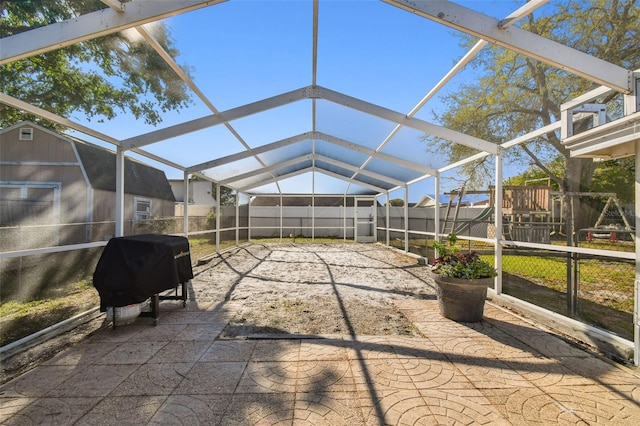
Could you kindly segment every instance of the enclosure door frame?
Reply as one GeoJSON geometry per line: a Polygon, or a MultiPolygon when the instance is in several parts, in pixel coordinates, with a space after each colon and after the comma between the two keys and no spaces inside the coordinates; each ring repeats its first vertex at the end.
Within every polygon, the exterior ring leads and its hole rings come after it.
{"type": "Polygon", "coordinates": [[[376,242],[377,219],[375,210],[376,202],[376,198],[372,196],[370,197],[364,197],[354,197],[354,241],[362,243],[371,243],[376,242]],[[361,231],[361,227],[369,230],[368,232],[361,231]],[[360,205],[361,201],[364,205],[360,205]]]}

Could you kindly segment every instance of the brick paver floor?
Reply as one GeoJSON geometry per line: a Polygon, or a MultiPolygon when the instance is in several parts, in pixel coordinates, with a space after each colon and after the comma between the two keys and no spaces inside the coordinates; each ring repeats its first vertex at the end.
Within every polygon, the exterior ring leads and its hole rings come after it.
{"type": "Polygon", "coordinates": [[[437,302],[430,300],[398,300],[398,307],[426,337],[374,336],[325,336],[318,338],[215,339],[234,311],[228,308],[225,312],[165,310],[157,327],[144,323],[104,330],[0,388],[0,414],[3,424],[93,425],[98,424],[227,424],[404,425],[435,424],[580,424],[639,425],[640,415],[640,378],[633,371],[607,361],[566,342],[497,307],[488,304],[482,323],[464,324],[448,321],[437,314],[437,302]],[[209,332],[197,332],[204,323],[209,332]]]}

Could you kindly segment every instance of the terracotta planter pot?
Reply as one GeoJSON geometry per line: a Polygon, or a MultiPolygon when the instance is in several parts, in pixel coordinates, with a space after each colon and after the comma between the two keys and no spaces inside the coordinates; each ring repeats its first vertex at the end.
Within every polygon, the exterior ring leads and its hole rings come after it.
{"type": "Polygon", "coordinates": [[[462,322],[478,322],[482,320],[487,291],[487,287],[493,284],[494,278],[472,279],[463,279],[459,278],[443,277],[438,274],[431,273],[431,278],[436,282],[436,288],[438,304],[441,315],[452,320],[462,322]]]}

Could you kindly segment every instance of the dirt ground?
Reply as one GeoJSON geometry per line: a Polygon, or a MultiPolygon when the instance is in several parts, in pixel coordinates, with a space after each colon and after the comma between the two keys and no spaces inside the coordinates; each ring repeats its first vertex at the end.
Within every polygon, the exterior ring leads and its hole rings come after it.
{"type": "Polygon", "coordinates": [[[221,337],[229,338],[266,333],[273,334],[412,335],[417,333],[413,326],[394,306],[393,300],[399,298],[435,298],[435,293],[425,267],[419,265],[415,257],[378,245],[365,245],[349,243],[313,244],[272,243],[268,244],[254,244],[228,251],[205,267],[193,280],[194,301],[222,304],[231,303],[239,308],[221,337]]]}
{"type": "MultiPolygon", "coordinates": [[[[231,249],[218,256],[214,256],[209,263],[195,267],[189,298],[190,307],[213,309],[231,307],[235,314],[219,338],[233,338],[266,334],[345,335],[419,335],[418,329],[393,305],[393,299],[410,298],[435,298],[435,291],[424,266],[419,265],[416,258],[396,250],[375,244],[336,243],[320,244],[269,243],[265,244],[253,244],[231,249]]],[[[102,315],[86,324],[3,361],[0,383],[5,382],[49,358],[65,348],[76,343],[97,330],[109,326],[102,315]]]]}

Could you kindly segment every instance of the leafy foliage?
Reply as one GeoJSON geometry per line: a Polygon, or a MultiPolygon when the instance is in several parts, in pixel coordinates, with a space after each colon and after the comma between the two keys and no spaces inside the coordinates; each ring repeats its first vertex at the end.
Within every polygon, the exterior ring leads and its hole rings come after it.
{"type": "Polygon", "coordinates": [[[447,240],[449,244],[445,244],[439,241],[434,241],[433,245],[439,256],[432,262],[433,271],[445,277],[472,279],[489,278],[497,275],[495,268],[488,263],[480,259],[478,253],[474,251],[468,252],[459,252],[455,245],[457,238],[455,234],[449,234],[447,240]]]}
{"type": "MultiPolygon", "coordinates": [[[[630,203],[634,201],[635,163],[635,158],[623,158],[610,160],[597,163],[593,175],[590,185],[588,189],[592,192],[601,193],[615,193],[621,203],[630,203]]],[[[553,191],[560,191],[560,188],[556,181],[551,181],[547,173],[537,167],[531,166],[521,174],[509,178],[506,184],[522,186],[537,180],[548,180],[553,191]]],[[[553,173],[558,176],[564,176],[564,157],[558,156],[547,164],[547,168],[553,173]]]]}
{"type": "MultiPolygon", "coordinates": [[[[236,191],[231,188],[224,186],[220,186],[220,206],[235,206],[236,202],[236,191]]],[[[216,185],[212,183],[212,198],[216,198],[217,195],[216,190],[216,185]]]]}
{"type": "MultiPolygon", "coordinates": [[[[463,84],[457,91],[445,96],[443,100],[446,106],[444,112],[433,115],[445,126],[496,143],[512,139],[540,127],[560,120],[560,104],[593,88],[595,84],[530,58],[494,45],[487,45],[472,63],[479,77],[474,84],[463,84]]],[[[554,0],[551,4],[558,12],[539,16],[531,14],[519,23],[523,29],[629,69],[637,69],[640,65],[640,8],[637,0],[554,0]]],[[[558,134],[551,133],[542,138],[506,152],[514,161],[531,162],[546,173],[562,191],[574,192],[588,191],[597,164],[589,159],[572,158],[561,142],[558,134]],[[546,167],[559,156],[564,161],[561,172],[546,167]]],[[[478,187],[486,183],[493,174],[492,157],[463,165],[462,175],[466,177],[468,187],[478,187]]],[[[430,151],[447,156],[450,162],[455,162],[476,152],[471,148],[426,136],[430,151]]],[[[599,100],[607,105],[607,112],[612,118],[621,113],[621,96],[599,100]]],[[[477,40],[467,37],[462,44],[471,47],[477,40]]]]}
{"type": "MultiPolygon", "coordinates": [[[[0,67],[0,86],[6,94],[64,117],[80,112],[100,121],[109,120],[120,114],[127,113],[150,124],[157,124],[162,121],[161,112],[186,107],[190,102],[186,85],[135,30],[131,29],[13,62],[0,67]]],[[[0,37],[7,37],[31,29],[44,26],[107,7],[99,0],[34,0],[8,1],[0,1],[0,37]]],[[[0,128],[24,120],[29,120],[60,131],[60,127],[23,111],[5,107],[0,109],[0,128]]],[[[168,28],[161,22],[145,28],[173,58],[178,55],[168,28]]]]}
{"type": "MultiPolygon", "coordinates": [[[[508,185],[519,186],[523,186],[532,184],[543,185],[549,184],[553,191],[560,191],[560,187],[556,181],[551,180],[548,174],[538,167],[530,166],[525,171],[518,175],[510,177],[505,183],[508,185]]],[[[564,158],[559,155],[558,156],[546,164],[546,167],[556,175],[559,176],[564,176],[564,158]]]]}
{"type": "Polygon", "coordinates": [[[634,201],[635,197],[635,158],[625,158],[623,159],[611,160],[600,163],[594,172],[591,190],[595,192],[613,192],[617,194],[619,200],[624,203],[630,203],[634,201]]]}

